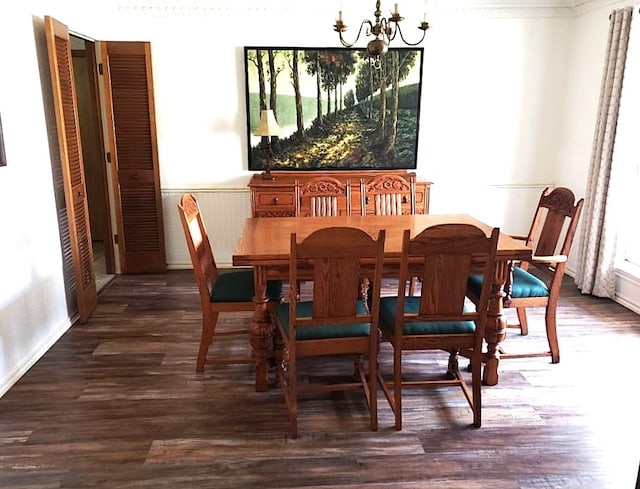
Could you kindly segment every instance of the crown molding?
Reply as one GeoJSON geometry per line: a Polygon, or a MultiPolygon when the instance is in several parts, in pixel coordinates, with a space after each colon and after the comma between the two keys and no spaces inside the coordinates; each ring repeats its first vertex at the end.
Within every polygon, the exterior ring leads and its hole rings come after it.
{"type": "MultiPolygon", "coordinates": [[[[299,11],[307,15],[311,12],[333,12],[337,7],[331,2],[321,2],[312,6],[305,0],[272,0],[268,2],[264,0],[111,0],[111,7],[117,11],[131,15],[150,17],[172,17],[222,15],[235,13],[256,14],[271,12],[286,12],[299,11]]],[[[467,12],[489,17],[574,17],[599,8],[626,3],[620,0],[429,0],[429,9],[435,12],[467,12]]],[[[368,0],[358,0],[363,4],[368,0]]]]}
{"type": "Polygon", "coordinates": [[[638,0],[585,0],[577,1],[574,1],[574,7],[575,15],[579,16],[589,12],[603,8],[620,8],[633,5],[634,6],[638,5],[638,0]]]}
{"type": "Polygon", "coordinates": [[[438,11],[448,11],[453,10],[470,12],[475,11],[489,17],[577,17],[585,13],[602,8],[627,5],[631,2],[635,2],[638,0],[429,0],[436,5],[438,11]]]}

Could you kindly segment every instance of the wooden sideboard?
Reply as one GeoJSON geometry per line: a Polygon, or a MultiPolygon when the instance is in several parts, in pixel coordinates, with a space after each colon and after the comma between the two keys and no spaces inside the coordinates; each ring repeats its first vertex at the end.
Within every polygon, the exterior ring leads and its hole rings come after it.
{"type": "MultiPolygon", "coordinates": [[[[272,179],[265,179],[262,174],[254,174],[250,181],[249,186],[251,193],[251,204],[253,217],[279,217],[296,215],[296,182],[304,183],[306,180],[320,176],[331,176],[343,182],[349,181],[351,189],[352,214],[361,214],[360,182],[363,178],[365,182],[379,174],[396,174],[408,178],[415,175],[406,171],[388,171],[365,170],[361,171],[338,171],[328,172],[308,171],[304,172],[286,171],[271,172],[272,179]]],[[[429,214],[429,198],[431,182],[416,181],[416,214],[429,214]]],[[[403,202],[403,210],[410,213],[410,203],[407,199],[407,203],[403,202]]],[[[373,203],[367,206],[367,214],[374,214],[373,203]]]]}

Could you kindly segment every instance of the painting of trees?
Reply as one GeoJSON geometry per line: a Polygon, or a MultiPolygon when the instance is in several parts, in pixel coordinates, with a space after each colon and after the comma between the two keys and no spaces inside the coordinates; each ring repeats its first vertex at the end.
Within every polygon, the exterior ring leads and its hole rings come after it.
{"type": "Polygon", "coordinates": [[[265,156],[260,138],[253,136],[259,120],[260,110],[272,109],[284,135],[271,141],[272,158],[271,170],[364,169],[416,169],[423,49],[393,48],[375,64],[365,51],[360,49],[274,48],[247,47],[244,51],[245,57],[249,170],[264,170],[265,156]]]}

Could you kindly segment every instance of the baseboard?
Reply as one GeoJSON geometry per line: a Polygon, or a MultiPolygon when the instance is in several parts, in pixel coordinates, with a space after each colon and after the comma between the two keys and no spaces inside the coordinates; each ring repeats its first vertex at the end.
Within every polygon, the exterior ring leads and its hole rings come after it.
{"type": "Polygon", "coordinates": [[[616,273],[616,296],[614,300],[622,305],[640,315],[640,277],[636,276],[637,270],[635,270],[633,274],[625,270],[618,270],[616,273]]]}
{"type": "MultiPolygon", "coordinates": [[[[640,313],[640,278],[623,270],[616,270],[616,292],[615,296],[612,300],[616,302],[639,315],[640,313]]],[[[575,270],[567,268],[564,272],[568,275],[575,279],[575,270]]]]}
{"type": "Polygon", "coordinates": [[[68,318],[39,343],[6,377],[0,380],[0,399],[41,357],[65,334],[77,319],[77,316],[68,318]]]}

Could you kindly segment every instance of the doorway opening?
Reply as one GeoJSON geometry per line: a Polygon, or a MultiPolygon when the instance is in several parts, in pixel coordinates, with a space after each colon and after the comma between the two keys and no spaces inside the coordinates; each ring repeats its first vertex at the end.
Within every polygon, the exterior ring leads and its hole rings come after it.
{"type": "Polygon", "coordinates": [[[102,113],[99,94],[98,64],[96,60],[95,42],[71,33],[70,34],[71,46],[81,143],[93,252],[96,283],[96,287],[98,292],[108,284],[115,276],[115,260],[111,220],[109,190],[102,120],[102,113]]]}

